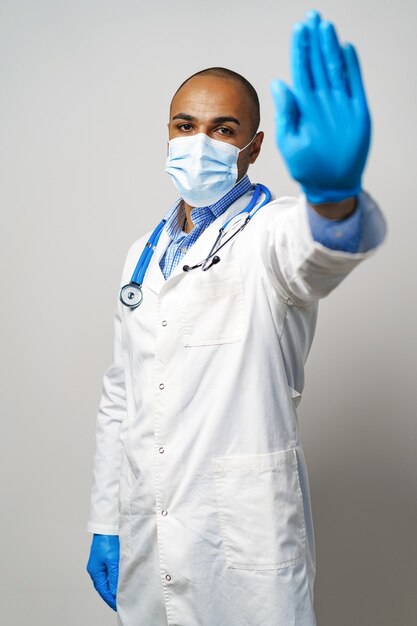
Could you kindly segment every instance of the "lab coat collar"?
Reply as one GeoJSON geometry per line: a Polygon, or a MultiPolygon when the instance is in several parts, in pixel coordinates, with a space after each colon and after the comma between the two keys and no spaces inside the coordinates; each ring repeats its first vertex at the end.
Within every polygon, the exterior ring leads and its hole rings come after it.
{"type": "MultiPolygon", "coordinates": [[[[151,260],[144,279],[144,285],[158,295],[164,285],[180,279],[186,275],[183,269],[184,264],[193,265],[203,260],[209,252],[218,234],[220,227],[237,214],[248,205],[253,194],[253,190],[250,190],[233,203],[226,211],[220,215],[204,230],[195,243],[191,246],[166,280],[160,267],[160,261],[170,241],[170,237],[164,228],[151,260]]],[[[192,271],[202,271],[198,269],[192,271]]]]}

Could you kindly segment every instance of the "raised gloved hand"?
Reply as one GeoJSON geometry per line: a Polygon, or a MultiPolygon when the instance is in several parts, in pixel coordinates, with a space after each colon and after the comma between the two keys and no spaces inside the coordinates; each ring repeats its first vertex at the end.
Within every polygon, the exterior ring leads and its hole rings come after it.
{"type": "Polygon", "coordinates": [[[116,604],[116,596],[118,580],[119,564],[119,537],[116,535],[108,535],[94,534],[87,566],[87,571],[92,579],[95,588],[103,599],[113,610],[117,611],[116,604]]]}
{"type": "Polygon", "coordinates": [[[336,202],[358,194],[361,189],[361,178],[368,154],[371,134],[371,122],[357,56],[352,43],[340,47],[333,23],[322,21],[317,11],[309,11],[305,23],[296,23],[293,29],[291,60],[293,91],[282,81],[276,80],[271,83],[271,90],[276,109],[276,142],[292,177],[299,182],[310,203],[336,202]]]}

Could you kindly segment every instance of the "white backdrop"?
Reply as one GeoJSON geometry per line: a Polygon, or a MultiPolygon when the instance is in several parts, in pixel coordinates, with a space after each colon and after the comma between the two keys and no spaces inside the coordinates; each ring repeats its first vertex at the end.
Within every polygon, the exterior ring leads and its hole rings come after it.
{"type": "MultiPolygon", "coordinates": [[[[0,0],[0,175],[2,307],[2,431],[0,456],[2,490],[0,607],[2,623],[13,626],[112,626],[116,616],[98,597],[85,570],[91,538],[86,529],[92,473],[95,422],[103,372],[111,360],[114,305],[127,246],[158,222],[177,194],[164,171],[168,106],[174,90],[185,77],[206,66],[223,65],[244,74],[259,92],[266,140],[251,178],[269,185],[279,196],[298,193],[273,143],[273,110],[267,84],[274,77],[289,79],[289,44],[291,28],[313,5],[304,1],[226,0],[142,3],[138,0],[0,0]]],[[[416,290],[416,112],[417,6],[415,1],[324,0],[314,7],[336,23],[341,39],[354,41],[359,51],[374,124],[373,142],[363,184],[384,209],[389,229],[387,242],[375,256],[358,268],[336,292],[322,302],[316,338],[307,366],[307,382],[300,410],[300,422],[311,485],[317,549],[316,608],[319,626],[414,626],[417,622],[417,563],[416,290]]]]}

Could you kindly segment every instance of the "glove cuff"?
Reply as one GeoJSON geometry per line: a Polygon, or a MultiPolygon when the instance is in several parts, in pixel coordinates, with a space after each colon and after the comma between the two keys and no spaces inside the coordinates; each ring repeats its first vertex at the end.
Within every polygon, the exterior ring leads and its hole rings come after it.
{"type": "Polygon", "coordinates": [[[358,196],[362,189],[360,181],[357,186],[347,189],[318,189],[301,185],[302,189],[308,200],[311,204],[332,203],[340,202],[346,199],[346,198],[358,196]]]}

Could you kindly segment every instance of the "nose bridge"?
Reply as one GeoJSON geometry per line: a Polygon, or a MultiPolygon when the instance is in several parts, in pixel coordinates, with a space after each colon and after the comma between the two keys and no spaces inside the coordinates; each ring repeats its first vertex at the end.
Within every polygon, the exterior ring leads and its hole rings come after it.
{"type": "Polygon", "coordinates": [[[198,133],[202,133],[208,136],[210,135],[210,132],[211,128],[209,120],[206,120],[202,119],[197,122],[196,127],[196,132],[198,133]]]}

